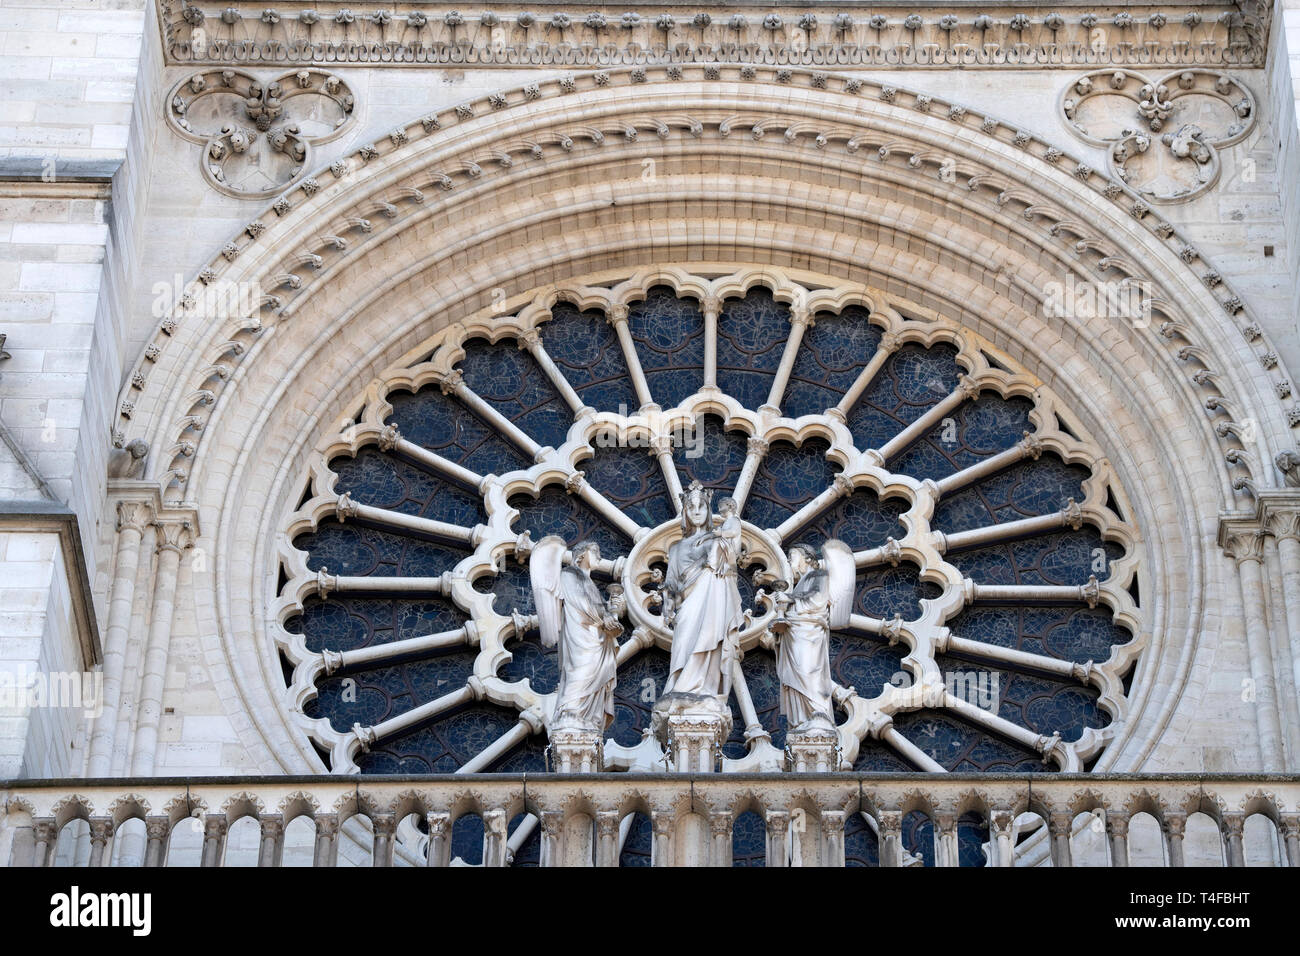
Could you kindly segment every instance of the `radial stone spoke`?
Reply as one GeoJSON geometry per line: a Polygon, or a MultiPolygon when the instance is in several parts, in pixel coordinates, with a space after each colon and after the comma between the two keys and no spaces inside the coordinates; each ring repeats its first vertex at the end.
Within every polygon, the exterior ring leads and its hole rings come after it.
{"type": "Polygon", "coordinates": [[[733,665],[732,688],[735,693],[745,724],[745,738],[747,746],[755,739],[769,736],[764,729],[761,724],[739,661],[734,661],[733,665]]]}
{"type": "Polygon", "coordinates": [[[457,770],[456,773],[475,773],[483,770],[533,733],[534,729],[528,720],[522,717],[517,724],[457,770]]]}
{"type": "Polygon", "coordinates": [[[975,398],[979,391],[978,385],[972,380],[963,376],[959,386],[882,446],[878,451],[881,460],[887,462],[914,441],[936,426],[941,420],[966,400],[975,398]]]}
{"type": "Polygon", "coordinates": [[[835,476],[831,485],[820,494],[805,504],[774,530],[778,538],[783,540],[828,509],[841,499],[848,497],[854,492],[854,485],[844,471],[835,476]]]}
{"type": "Polygon", "coordinates": [[[521,335],[519,340],[521,348],[526,349],[542,369],[548,379],[569,406],[574,416],[579,416],[586,408],[579,395],[546,351],[537,330],[529,330],[521,335]]]}
{"type": "Polygon", "coordinates": [[[464,381],[459,370],[453,370],[442,379],[440,386],[444,394],[452,394],[479,416],[513,442],[535,462],[543,448],[500,412],[470,388],[464,381]]]}
{"type": "Polygon", "coordinates": [[[353,730],[363,749],[367,751],[379,741],[392,736],[440,714],[475,699],[474,691],[467,686],[414,708],[400,715],[369,727],[355,725],[353,730]]]}
{"type": "Polygon", "coordinates": [[[923,771],[943,773],[947,772],[945,768],[931,758],[896,729],[891,722],[885,729],[880,732],[880,739],[884,741],[906,759],[923,771]]]}
{"type": "Polygon", "coordinates": [[[806,330],[811,324],[811,318],[805,309],[791,313],[791,331],[787,340],[778,369],[772,383],[768,398],[762,410],[777,414],[797,357],[797,353],[806,330]]]}
{"type": "Polygon", "coordinates": [[[1062,510],[1044,515],[1026,518],[954,533],[936,532],[938,550],[942,553],[975,547],[979,547],[1037,534],[1050,532],[1068,526],[1077,531],[1082,527],[1082,510],[1072,497],[1062,510]]]}
{"type": "Polygon", "coordinates": [[[1025,437],[1011,448],[970,466],[936,482],[937,493],[939,497],[956,491],[997,472],[1026,458],[1038,459],[1043,451],[1042,441],[1029,432],[1025,432],[1025,437]]]}
{"type": "Polygon", "coordinates": [[[338,652],[327,650],[321,651],[325,674],[329,675],[343,669],[368,664],[372,664],[462,645],[468,641],[474,627],[471,622],[461,628],[405,639],[361,649],[338,652]]]}
{"type": "Polygon", "coordinates": [[[469,528],[435,520],[362,504],[352,500],[349,493],[342,493],[337,500],[334,512],[341,524],[348,518],[357,518],[385,528],[402,531],[412,531],[473,546],[478,545],[483,528],[469,528]]]}
{"type": "Polygon", "coordinates": [[[1059,733],[1049,737],[1038,734],[982,708],[968,702],[950,692],[944,692],[944,706],[956,712],[968,721],[986,729],[1002,735],[1042,754],[1046,754],[1060,742],[1059,733]]]}
{"type": "Polygon", "coordinates": [[[650,393],[645,375],[639,360],[627,321],[628,311],[626,306],[615,306],[610,309],[607,317],[610,324],[614,326],[638,399],[643,407],[654,403],[650,393]]]}
{"type": "Polygon", "coordinates": [[[978,584],[969,579],[965,579],[964,585],[967,601],[1072,603],[1077,602],[1085,603],[1090,607],[1096,607],[1100,597],[1100,588],[1096,576],[1091,576],[1086,584],[1075,586],[1001,585],[978,584]]]}
{"type": "Polygon", "coordinates": [[[887,332],[882,337],[876,351],[837,405],[833,409],[829,409],[828,413],[844,422],[852,408],[865,392],[881,369],[890,357],[903,344],[897,334],[887,332]]]}
{"type": "Polygon", "coordinates": [[[314,584],[315,593],[323,600],[332,592],[349,593],[416,593],[427,595],[450,596],[452,587],[449,573],[434,577],[352,576],[331,576],[325,566],[317,572],[314,584]]]}
{"type": "Polygon", "coordinates": [[[1094,668],[1092,662],[1081,664],[1033,653],[986,643],[949,634],[946,643],[946,650],[983,660],[1024,667],[1086,682],[1094,668]]]}
{"type": "Polygon", "coordinates": [[[635,540],[645,529],[616,506],[602,494],[591,486],[580,471],[572,471],[565,485],[566,491],[575,494],[628,537],[635,540]]]}
{"type": "Polygon", "coordinates": [[[403,438],[395,425],[387,425],[380,434],[378,442],[379,449],[384,452],[393,451],[413,461],[424,469],[457,482],[469,488],[479,489],[483,481],[483,476],[403,438]]]}
{"type": "Polygon", "coordinates": [[[738,506],[742,509],[750,491],[758,470],[763,459],[770,447],[770,443],[765,439],[756,436],[748,438],[747,445],[747,454],[733,494],[738,506]]]}

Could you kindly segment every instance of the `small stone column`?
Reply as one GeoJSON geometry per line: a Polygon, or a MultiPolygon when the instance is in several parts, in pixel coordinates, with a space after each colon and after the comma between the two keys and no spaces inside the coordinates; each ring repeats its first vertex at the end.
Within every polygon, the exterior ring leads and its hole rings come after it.
{"type": "Polygon", "coordinates": [[[1105,826],[1110,845],[1110,862],[1112,867],[1129,867],[1129,860],[1127,838],[1128,834],[1129,816],[1123,813],[1107,810],[1105,816],[1105,826]]]}
{"type": "Polygon", "coordinates": [[[1240,586],[1242,614],[1255,700],[1252,706],[1256,721],[1258,746],[1261,760],[1260,769],[1266,772],[1279,772],[1283,770],[1281,730],[1270,633],[1264,615],[1267,600],[1262,577],[1264,532],[1257,528],[1241,528],[1225,534],[1221,532],[1221,540],[1226,552],[1236,563],[1240,586]]]}
{"type": "Polygon", "coordinates": [[[146,821],[146,835],[147,839],[144,867],[161,867],[165,865],[167,850],[167,842],[170,831],[170,820],[166,817],[148,817],[146,821]]]}
{"type": "Polygon", "coordinates": [[[563,863],[560,853],[560,844],[563,815],[560,811],[543,811],[540,816],[540,867],[561,867],[563,863]]]}
{"type": "Polygon", "coordinates": [[[711,838],[711,848],[709,865],[713,867],[730,867],[731,859],[733,820],[728,812],[715,812],[709,816],[709,823],[711,838]]]}
{"type": "Polygon", "coordinates": [[[1071,840],[1073,824],[1073,814],[1066,812],[1050,812],[1048,819],[1048,826],[1050,838],[1052,866],[1057,868],[1072,867],[1072,859],[1071,840]]]}
{"type": "Polygon", "coordinates": [[[1292,814],[1280,817],[1280,833],[1283,838],[1286,850],[1288,866],[1293,867],[1300,867],[1300,816],[1292,814]]]}
{"type": "Polygon", "coordinates": [[[838,745],[838,734],[833,730],[819,728],[788,734],[786,740],[786,747],[789,754],[789,763],[792,770],[797,773],[828,773],[837,770],[836,749],[838,745]]]}
{"type": "Polygon", "coordinates": [[[902,867],[902,854],[901,831],[902,814],[898,811],[887,811],[879,813],[878,826],[878,852],[880,867],[902,867]]]}
{"type": "Polygon", "coordinates": [[[766,833],[767,839],[765,863],[767,867],[785,867],[789,866],[788,837],[790,820],[789,815],[783,811],[768,811],[766,817],[766,833]]]}
{"type": "Polygon", "coordinates": [[[33,828],[34,842],[33,867],[47,867],[51,865],[57,839],[58,831],[52,819],[35,821],[33,828]]]}
{"type": "Polygon", "coordinates": [[[374,832],[372,867],[391,867],[393,863],[393,838],[395,833],[397,821],[392,813],[380,813],[371,818],[374,832]]]}
{"type": "Polygon", "coordinates": [[[620,824],[619,816],[617,811],[599,811],[596,818],[597,840],[596,867],[618,867],[618,839],[620,824]]]}
{"type": "Polygon", "coordinates": [[[213,815],[209,814],[205,821],[203,850],[201,860],[201,867],[221,867],[228,826],[227,821],[224,815],[213,815]]]}
{"type": "Polygon", "coordinates": [[[1183,843],[1187,818],[1185,814],[1179,813],[1166,814],[1164,825],[1168,853],[1169,867],[1185,867],[1184,848],[1183,843]]]}
{"type": "Polygon", "coordinates": [[[957,819],[954,813],[942,813],[936,816],[936,825],[938,832],[936,867],[956,867],[960,865],[957,834],[957,819]]]}
{"type": "Polygon", "coordinates": [[[555,763],[555,772],[562,774],[599,772],[602,768],[602,736],[597,730],[572,727],[557,727],[549,733],[550,744],[555,763]]]}
{"type": "Polygon", "coordinates": [[[654,707],[651,720],[652,731],[671,760],[675,773],[714,773],[721,750],[732,729],[732,719],[730,710],[725,703],[715,698],[681,694],[668,694],[659,698],[654,707]]]}
{"type": "Polygon", "coordinates": [[[448,865],[448,861],[450,820],[448,812],[429,812],[426,817],[429,834],[429,844],[426,864],[431,867],[444,867],[448,865]]]}
{"type": "Polygon", "coordinates": [[[106,847],[112,836],[114,828],[111,820],[107,819],[90,820],[90,833],[91,847],[87,867],[98,868],[104,866],[104,858],[106,847]]]}
{"type": "Polygon", "coordinates": [[[823,843],[822,866],[843,868],[845,864],[845,849],[844,836],[846,813],[842,810],[822,811],[821,820],[823,843]]]}
{"type": "Polygon", "coordinates": [[[652,867],[672,867],[675,861],[672,856],[672,828],[673,822],[671,814],[666,811],[655,810],[651,812],[651,819],[653,835],[652,867]]]}
{"type": "Polygon", "coordinates": [[[335,815],[319,816],[315,819],[316,829],[316,834],[313,858],[313,867],[333,867],[337,865],[337,837],[339,829],[338,819],[335,815]]]}
{"type": "Polygon", "coordinates": [[[484,845],[483,866],[488,867],[504,867],[507,844],[507,830],[508,822],[503,809],[492,809],[483,814],[485,840],[484,845]]]}
{"type": "Polygon", "coordinates": [[[1014,846],[1012,836],[1014,828],[1014,814],[1006,811],[994,812],[990,821],[990,827],[996,849],[996,853],[992,862],[994,866],[1003,867],[1013,867],[1015,863],[1014,846]]]}
{"type": "Polygon", "coordinates": [[[280,816],[262,816],[259,821],[261,826],[261,842],[259,850],[258,867],[280,867],[282,863],[285,824],[280,816]]]}
{"type": "Polygon", "coordinates": [[[1230,813],[1224,815],[1222,823],[1222,831],[1227,851],[1227,863],[1229,867],[1245,867],[1245,862],[1243,845],[1242,841],[1245,821],[1244,815],[1239,813],[1230,813]]]}

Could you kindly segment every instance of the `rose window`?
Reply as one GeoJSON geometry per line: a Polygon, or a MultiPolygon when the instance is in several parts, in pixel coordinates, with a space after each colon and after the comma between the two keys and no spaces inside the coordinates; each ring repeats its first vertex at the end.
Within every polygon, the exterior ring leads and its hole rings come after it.
{"type": "Polygon", "coordinates": [[[733,731],[718,760],[722,771],[780,771],[785,743],[771,629],[774,581],[788,576],[787,548],[837,538],[853,549],[857,572],[854,615],[830,640],[841,768],[862,771],[1077,771],[1089,768],[1126,719],[1128,686],[1140,647],[1139,541],[1125,496],[1101,450],[1054,393],[971,330],[863,289],[794,280],[771,268],[724,275],[660,269],[619,281],[554,289],[449,326],[410,364],[390,370],[372,384],[315,454],[281,552],[280,648],[293,707],[328,767],[336,772],[429,773],[543,771],[558,661],[539,639],[526,562],[533,546],[546,535],[599,543],[598,584],[622,584],[629,601],[618,656],[616,719],[605,735],[605,768],[652,772],[672,769],[647,727],[667,675],[671,636],[659,615],[657,585],[677,529],[679,494],[694,481],[741,502],[744,540],[740,585],[746,620],[731,700],[733,731]]]}

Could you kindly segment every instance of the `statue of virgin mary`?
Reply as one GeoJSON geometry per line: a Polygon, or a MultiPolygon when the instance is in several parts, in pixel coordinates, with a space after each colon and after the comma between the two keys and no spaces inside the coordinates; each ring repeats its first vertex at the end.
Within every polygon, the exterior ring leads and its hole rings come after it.
{"type": "Polygon", "coordinates": [[[724,531],[715,531],[711,492],[695,481],[682,496],[681,521],[683,537],[669,548],[667,572],[662,590],[664,622],[672,631],[670,670],[664,694],[721,699],[729,692],[734,638],[743,625],[743,612],[737,581],[738,540],[724,531]]]}

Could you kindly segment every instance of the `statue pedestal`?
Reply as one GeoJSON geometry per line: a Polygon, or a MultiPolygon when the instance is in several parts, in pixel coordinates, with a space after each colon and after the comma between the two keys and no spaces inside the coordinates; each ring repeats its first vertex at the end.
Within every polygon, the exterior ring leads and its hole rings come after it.
{"type": "Polygon", "coordinates": [[[549,737],[555,773],[588,773],[599,772],[602,768],[602,734],[594,729],[570,726],[553,728],[549,733],[549,737]]]}
{"type": "Polygon", "coordinates": [[[792,771],[800,773],[807,772],[826,773],[838,770],[838,759],[836,749],[839,743],[838,734],[832,729],[814,727],[805,730],[787,733],[786,746],[792,771]]]}
{"type": "Polygon", "coordinates": [[[657,700],[652,715],[651,728],[671,762],[674,772],[693,773],[707,773],[715,770],[723,745],[732,730],[732,719],[729,707],[716,698],[686,694],[668,694],[657,700]]]}

